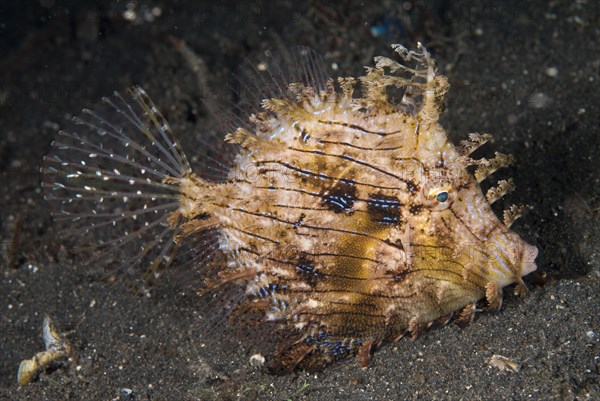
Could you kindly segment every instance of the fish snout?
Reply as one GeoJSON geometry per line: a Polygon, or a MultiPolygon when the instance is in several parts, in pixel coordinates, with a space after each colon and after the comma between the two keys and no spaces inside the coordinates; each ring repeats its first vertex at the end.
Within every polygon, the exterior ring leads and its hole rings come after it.
{"type": "Polygon", "coordinates": [[[520,282],[522,277],[538,269],[535,262],[538,252],[538,248],[523,241],[516,233],[509,231],[490,239],[491,253],[492,257],[493,273],[496,282],[502,287],[515,282],[520,282]]]}

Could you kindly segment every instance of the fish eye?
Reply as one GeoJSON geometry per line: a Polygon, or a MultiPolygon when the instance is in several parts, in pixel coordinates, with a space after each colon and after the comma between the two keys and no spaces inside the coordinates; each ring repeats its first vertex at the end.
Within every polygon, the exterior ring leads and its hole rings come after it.
{"type": "Polygon", "coordinates": [[[437,194],[435,198],[438,202],[443,203],[447,201],[449,197],[449,195],[447,191],[442,191],[437,194]]]}
{"type": "Polygon", "coordinates": [[[424,204],[432,211],[440,211],[449,208],[455,198],[455,191],[451,184],[447,183],[433,183],[430,185],[426,185],[423,189],[424,204]]]}

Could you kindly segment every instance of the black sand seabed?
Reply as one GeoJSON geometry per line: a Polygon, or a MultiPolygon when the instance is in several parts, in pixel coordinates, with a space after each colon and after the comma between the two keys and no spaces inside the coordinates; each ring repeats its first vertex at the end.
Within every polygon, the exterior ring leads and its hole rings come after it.
{"type": "Polygon", "coordinates": [[[253,400],[540,399],[600,399],[600,239],[600,4],[596,1],[385,2],[381,4],[353,2],[343,8],[330,1],[267,1],[254,4],[204,1],[137,1],[133,21],[122,18],[128,3],[41,0],[34,2],[3,1],[0,5],[0,170],[2,262],[0,292],[0,400],[253,400]],[[427,43],[453,85],[442,122],[456,142],[472,131],[493,133],[496,140],[491,149],[514,154],[518,162],[504,174],[513,176],[518,188],[508,202],[531,204],[533,210],[515,225],[515,230],[540,249],[539,273],[527,281],[532,292],[522,300],[505,290],[505,305],[499,313],[482,313],[465,330],[452,325],[428,332],[415,342],[404,340],[375,352],[371,367],[362,371],[354,360],[337,364],[318,374],[298,373],[282,377],[271,376],[249,363],[253,348],[226,337],[207,344],[198,334],[198,300],[190,291],[181,291],[177,280],[161,280],[151,297],[140,297],[106,282],[93,266],[73,265],[65,255],[39,188],[37,171],[58,126],[63,126],[67,116],[95,103],[101,97],[136,82],[143,85],[164,113],[189,150],[208,125],[206,112],[200,105],[195,78],[169,40],[169,34],[182,39],[203,58],[213,82],[220,82],[246,58],[255,56],[269,46],[305,44],[324,54],[329,65],[335,61],[340,75],[355,74],[376,55],[392,53],[388,44],[400,42],[412,48],[418,40],[427,43]],[[68,335],[77,355],[77,363],[44,372],[37,381],[20,389],[15,378],[19,362],[42,350],[41,323],[48,312],[68,335]],[[501,372],[487,362],[496,353],[519,363],[519,372],[501,372]],[[369,28],[379,22],[385,24],[383,36],[373,37],[369,28]],[[152,22],[148,16],[155,8],[161,12],[152,22]]]}

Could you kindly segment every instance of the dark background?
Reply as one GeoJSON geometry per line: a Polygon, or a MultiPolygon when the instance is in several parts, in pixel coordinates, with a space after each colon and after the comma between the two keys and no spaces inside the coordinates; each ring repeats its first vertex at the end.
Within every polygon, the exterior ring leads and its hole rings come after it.
{"type": "Polygon", "coordinates": [[[0,400],[31,400],[304,399],[308,400],[487,399],[600,399],[600,302],[598,296],[600,277],[600,6],[598,1],[351,1],[342,6],[332,1],[273,1],[251,2],[213,1],[5,1],[0,1],[0,237],[2,244],[0,295],[0,400]],[[533,208],[515,226],[516,231],[539,248],[538,273],[527,279],[531,294],[521,300],[505,289],[505,304],[499,313],[483,313],[465,330],[452,325],[428,332],[414,343],[406,339],[376,351],[371,367],[363,371],[353,360],[340,363],[315,376],[302,372],[277,378],[248,363],[260,339],[204,338],[199,301],[191,291],[182,290],[177,279],[166,277],[149,297],[141,297],[105,281],[97,268],[74,263],[58,236],[39,186],[39,167],[56,131],[72,116],[104,96],[135,83],[143,84],[178,134],[189,156],[202,155],[201,139],[216,128],[201,102],[202,87],[168,38],[181,38],[204,60],[206,68],[205,85],[219,89],[239,65],[271,48],[307,45],[321,53],[337,75],[357,75],[377,55],[392,55],[389,43],[401,43],[414,49],[418,40],[426,44],[452,85],[442,123],[455,143],[471,132],[491,132],[496,142],[486,150],[512,153],[518,161],[497,178],[512,176],[518,188],[497,211],[513,202],[530,204],[533,208]],[[46,312],[55,318],[74,346],[78,362],[47,371],[34,383],[19,389],[15,378],[19,362],[42,350],[41,325],[46,312]],[[501,372],[486,362],[497,353],[520,364],[519,373],[501,372]]]}

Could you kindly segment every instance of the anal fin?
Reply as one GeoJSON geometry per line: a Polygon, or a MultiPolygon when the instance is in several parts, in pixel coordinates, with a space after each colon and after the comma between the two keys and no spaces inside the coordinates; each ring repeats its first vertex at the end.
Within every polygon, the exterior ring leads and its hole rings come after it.
{"type": "Polygon", "coordinates": [[[356,357],[358,361],[361,368],[365,369],[370,365],[372,354],[373,342],[372,338],[364,342],[359,348],[356,357]]]}
{"type": "Polygon", "coordinates": [[[499,310],[501,307],[503,298],[502,293],[502,289],[498,287],[498,283],[491,281],[486,284],[486,299],[488,304],[488,308],[492,310],[499,310]]]}
{"type": "Polygon", "coordinates": [[[475,315],[476,307],[476,303],[470,303],[461,309],[458,313],[457,317],[455,318],[455,322],[458,326],[463,327],[467,326],[469,324],[473,321],[475,315]]]}

